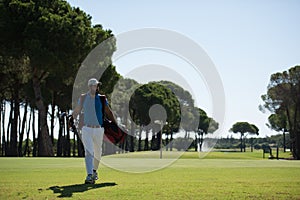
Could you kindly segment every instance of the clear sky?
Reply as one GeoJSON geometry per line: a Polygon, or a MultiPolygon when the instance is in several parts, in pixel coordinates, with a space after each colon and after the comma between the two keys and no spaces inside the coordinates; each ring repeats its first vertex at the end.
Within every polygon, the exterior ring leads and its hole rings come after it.
{"type": "MultiPolygon", "coordinates": [[[[284,71],[300,63],[300,34],[300,1],[296,0],[225,0],[213,0],[207,1],[195,0],[183,1],[175,0],[153,1],[133,0],[124,1],[118,0],[114,1],[82,0],[67,0],[72,6],[79,7],[91,16],[93,24],[102,24],[103,28],[112,30],[114,35],[137,29],[152,27],[175,31],[190,38],[202,47],[213,61],[219,73],[223,83],[226,100],[226,115],[222,136],[233,135],[228,131],[235,122],[244,121],[255,124],[260,130],[260,136],[275,134],[265,126],[269,114],[264,114],[257,108],[262,102],[260,96],[266,93],[271,73],[284,71]]],[[[209,112],[209,104],[200,102],[198,106],[209,112]]]]}

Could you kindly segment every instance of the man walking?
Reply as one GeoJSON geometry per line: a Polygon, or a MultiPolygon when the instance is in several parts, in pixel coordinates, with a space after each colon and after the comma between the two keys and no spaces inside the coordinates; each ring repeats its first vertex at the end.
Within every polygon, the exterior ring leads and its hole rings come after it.
{"type": "Polygon", "coordinates": [[[82,95],[79,100],[77,105],[72,114],[73,118],[76,119],[79,113],[83,110],[84,112],[83,114],[84,118],[82,130],[82,141],[84,146],[85,152],[85,163],[87,175],[85,182],[87,184],[94,184],[97,179],[98,181],[98,176],[97,172],[101,158],[102,152],[102,147],[104,132],[103,123],[103,119],[104,113],[102,113],[102,108],[104,105],[104,110],[107,117],[111,120],[115,122],[115,120],[106,100],[103,106],[101,101],[100,96],[97,92],[97,88],[101,83],[97,79],[93,78],[88,81],[88,87],[89,89],[87,93],[82,95]]]}

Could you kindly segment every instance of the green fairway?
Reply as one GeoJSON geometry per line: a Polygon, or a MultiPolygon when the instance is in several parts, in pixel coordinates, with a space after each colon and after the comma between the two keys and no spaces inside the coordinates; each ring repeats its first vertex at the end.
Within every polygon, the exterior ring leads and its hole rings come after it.
{"type": "Polygon", "coordinates": [[[197,159],[197,153],[189,152],[183,155],[182,158],[176,161],[171,165],[163,169],[147,173],[131,173],[121,172],[101,165],[100,174],[100,179],[95,185],[87,185],[83,184],[85,173],[84,158],[0,158],[0,199],[55,199],[59,198],[74,199],[300,199],[300,161],[275,160],[261,159],[261,157],[240,159],[244,153],[230,153],[214,152],[205,159],[197,159]],[[227,154],[232,155],[233,159],[229,159],[227,154]],[[221,157],[225,156],[220,159],[212,159],[215,157],[221,157]]]}

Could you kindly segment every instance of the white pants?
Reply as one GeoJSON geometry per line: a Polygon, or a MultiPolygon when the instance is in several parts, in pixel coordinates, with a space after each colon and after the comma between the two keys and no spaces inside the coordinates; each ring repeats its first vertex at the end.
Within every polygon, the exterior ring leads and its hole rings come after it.
{"type": "Polygon", "coordinates": [[[87,174],[91,174],[93,173],[93,169],[96,170],[98,169],[101,158],[102,152],[102,147],[104,131],[104,128],[100,127],[101,128],[91,128],[84,126],[82,128],[82,140],[85,150],[85,162],[87,174]]]}

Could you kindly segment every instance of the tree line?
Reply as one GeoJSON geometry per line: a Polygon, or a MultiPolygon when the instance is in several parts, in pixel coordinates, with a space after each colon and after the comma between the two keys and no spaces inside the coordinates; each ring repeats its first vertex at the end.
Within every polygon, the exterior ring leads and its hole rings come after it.
{"type": "MultiPolygon", "coordinates": [[[[275,148],[277,147],[283,149],[284,153],[288,149],[290,149],[290,145],[289,142],[285,143],[283,141],[282,136],[283,135],[279,134],[277,135],[273,135],[269,137],[263,137],[265,138],[257,137],[252,137],[246,138],[244,143],[243,144],[248,147],[250,147],[250,150],[257,149],[264,149],[275,148]]],[[[240,139],[235,138],[231,136],[232,137],[227,136],[229,137],[219,139],[214,147],[216,149],[229,150],[236,149],[240,149],[241,147],[240,139]]],[[[286,134],[286,141],[289,141],[289,134],[286,134]]]]}
{"type": "MultiPolygon", "coordinates": [[[[73,86],[76,74],[86,56],[99,44],[113,37],[112,31],[103,29],[102,25],[92,25],[90,16],[78,8],[71,7],[67,2],[60,0],[43,1],[39,0],[28,1],[14,0],[2,0],[0,6],[1,15],[0,32],[1,47],[0,45],[1,81],[0,88],[2,92],[0,96],[1,100],[1,126],[0,130],[1,144],[1,155],[10,156],[22,156],[26,155],[41,156],[70,156],[72,152],[82,156],[82,145],[78,136],[72,134],[68,128],[65,116],[69,114],[72,108],[72,96],[73,86]],[[54,138],[55,132],[54,128],[56,119],[60,125],[58,138],[54,138]],[[9,117],[5,109],[9,109],[9,117]],[[32,141],[29,140],[31,133],[32,141]]],[[[145,86],[140,86],[133,80],[124,80],[119,89],[119,94],[111,98],[110,94],[114,91],[115,84],[122,78],[116,71],[114,66],[110,64],[105,70],[101,79],[104,84],[101,90],[117,108],[116,113],[120,116],[121,123],[131,132],[122,149],[130,151],[135,151],[135,137],[139,137],[137,150],[141,150],[141,142],[140,135],[148,121],[140,106],[146,101],[146,105],[158,104],[163,105],[167,112],[166,124],[159,130],[155,124],[149,129],[145,130],[147,135],[151,129],[161,134],[153,134],[151,140],[147,137],[148,142],[145,146],[145,150],[157,148],[159,139],[163,134],[170,135],[170,140],[174,139],[172,134],[179,131],[180,114],[184,109],[184,114],[188,115],[186,119],[192,119],[201,113],[205,127],[197,130],[200,136],[218,128],[217,122],[207,116],[205,112],[199,108],[194,108],[193,101],[189,93],[173,83],[150,83],[145,86]],[[125,96],[122,92],[122,87],[127,90],[135,87],[139,87],[132,97],[125,96]],[[174,93],[176,89],[182,97],[179,101],[174,93]],[[124,106],[124,102],[130,102],[129,110],[124,106]],[[213,128],[209,129],[209,124],[213,124],[213,128]],[[140,129],[140,133],[136,133],[136,129],[140,129]],[[144,96],[151,94],[150,98],[144,96]],[[183,110],[179,110],[181,104],[183,110]],[[130,113],[130,119],[126,114],[130,113]]],[[[113,38],[109,43],[109,49],[101,59],[109,61],[116,48],[116,42],[113,38]]],[[[186,120],[184,124],[186,132],[190,132],[188,122],[195,120],[186,120]]],[[[89,77],[97,77],[98,72],[89,75],[89,77]]],[[[84,79],[81,84],[86,84],[84,79]]],[[[101,68],[102,63],[97,64],[101,68]]]]}
{"type": "MultiPolygon", "coordinates": [[[[30,154],[34,156],[69,156],[73,154],[82,155],[82,145],[80,139],[74,133],[72,134],[67,126],[65,116],[71,112],[72,106],[72,92],[76,74],[85,58],[97,45],[104,41],[109,40],[108,50],[102,56],[97,66],[106,66],[100,81],[104,83],[100,91],[106,94],[120,123],[130,132],[125,142],[120,148],[124,151],[154,150],[160,147],[162,140],[172,151],[174,135],[181,130],[185,130],[185,139],[191,131],[196,133],[194,141],[201,150],[205,134],[212,133],[218,129],[218,122],[208,116],[205,111],[195,106],[191,95],[181,87],[173,83],[164,81],[150,83],[142,85],[131,79],[123,79],[116,71],[110,61],[113,53],[116,49],[116,41],[111,30],[105,30],[100,24],[92,25],[90,16],[78,8],[72,7],[66,2],[62,0],[53,0],[49,1],[39,0],[26,1],[18,0],[2,0],[0,6],[0,63],[1,67],[0,78],[1,100],[0,109],[0,119],[1,155],[10,156],[22,156],[30,154]],[[57,140],[54,132],[55,120],[59,121],[60,127],[57,140]],[[33,141],[28,140],[30,133],[33,141]],[[146,139],[141,139],[144,133],[146,139]],[[166,139],[161,140],[164,134],[166,139]],[[10,110],[6,111],[8,104],[10,110]]],[[[300,159],[300,83],[300,66],[295,66],[286,71],[272,74],[267,92],[262,98],[265,103],[259,107],[263,112],[266,108],[272,113],[269,118],[269,127],[277,131],[282,131],[283,135],[289,133],[289,141],[294,158],[300,159]]],[[[259,129],[254,125],[247,122],[237,122],[230,131],[241,134],[240,143],[241,152],[245,147],[246,134],[258,134],[259,129]]],[[[98,77],[99,71],[88,75],[90,77],[98,77]]],[[[104,148],[114,150],[110,145],[104,148]]],[[[82,80],[81,84],[86,85],[86,80],[82,80]]]]}
{"type": "MultiPolygon", "coordinates": [[[[0,44],[1,82],[0,86],[1,92],[0,96],[1,100],[1,116],[2,124],[1,131],[2,151],[8,156],[22,155],[20,148],[24,134],[33,133],[34,152],[37,152],[37,156],[53,156],[54,126],[54,120],[57,114],[65,112],[71,109],[72,88],[75,76],[80,64],[88,53],[98,44],[108,38],[113,37],[111,30],[104,30],[101,25],[92,25],[90,16],[78,8],[71,7],[67,2],[61,0],[41,1],[43,0],[27,1],[19,1],[3,0],[0,5],[1,21],[0,44]],[[7,103],[10,105],[10,110],[7,125],[5,131],[4,121],[6,118],[4,110],[7,103]],[[24,107],[24,115],[20,117],[20,107],[24,107]],[[35,127],[35,115],[32,113],[37,113],[37,130],[35,127]],[[27,119],[27,112],[31,112],[31,118],[27,119]],[[50,128],[48,125],[48,118],[50,114],[50,128]],[[32,126],[25,123],[31,120],[32,126]],[[32,130],[28,130],[30,126],[32,130]],[[27,130],[25,130],[27,124],[27,130]]],[[[111,74],[112,78],[119,75],[115,74],[111,74]]],[[[110,66],[109,69],[114,69],[114,66],[110,66]]]]}
{"type": "MultiPolygon", "coordinates": [[[[120,123],[124,125],[130,132],[124,148],[131,152],[135,151],[134,146],[135,137],[137,140],[137,151],[146,150],[158,150],[161,144],[163,135],[165,135],[164,146],[172,152],[174,135],[182,130],[185,131],[184,138],[187,142],[189,137],[188,138],[190,132],[196,133],[195,141],[201,150],[203,143],[203,136],[206,134],[215,132],[218,128],[218,123],[212,118],[207,115],[205,111],[195,106],[194,101],[190,93],[174,83],[166,81],[152,82],[141,85],[131,79],[122,79],[122,77],[116,85],[115,90],[111,97],[113,111],[116,111],[117,116],[120,116],[120,123]],[[143,132],[146,136],[142,139],[143,132]],[[142,142],[144,143],[143,148],[142,147],[142,142]]],[[[181,149],[187,149],[190,145],[187,143],[186,147],[181,149]]]]}

